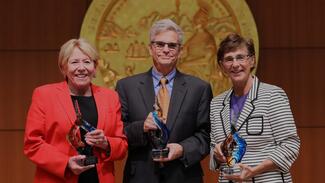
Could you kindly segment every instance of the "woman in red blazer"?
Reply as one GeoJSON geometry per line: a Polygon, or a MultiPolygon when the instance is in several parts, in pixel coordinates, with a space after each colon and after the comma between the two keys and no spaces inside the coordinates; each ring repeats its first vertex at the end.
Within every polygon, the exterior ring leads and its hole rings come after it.
{"type": "Polygon", "coordinates": [[[24,141],[24,152],[27,157],[36,164],[36,172],[34,182],[50,183],[67,182],[75,183],[88,182],[104,182],[109,183],[114,182],[114,160],[122,159],[126,155],[127,147],[127,141],[123,131],[123,125],[121,119],[120,102],[116,92],[108,89],[91,84],[91,80],[95,75],[99,57],[97,51],[87,42],[83,39],[72,39],[65,43],[61,48],[58,61],[59,67],[66,80],[64,82],[45,85],[35,89],[33,94],[32,101],[27,117],[24,141]],[[89,157],[97,157],[97,164],[84,165],[85,159],[89,160],[89,157]],[[85,130],[79,128],[80,122],[87,127],[85,123],[92,127],[85,130]],[[75,141],[78,136],[81,141],[75,141]]]}

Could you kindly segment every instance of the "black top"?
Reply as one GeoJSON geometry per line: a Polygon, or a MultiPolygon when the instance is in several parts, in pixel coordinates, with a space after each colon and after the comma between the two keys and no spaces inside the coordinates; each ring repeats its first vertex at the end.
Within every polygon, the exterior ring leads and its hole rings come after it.
{"type": "MultiPolygon", "coordinates": [[[[97,127],[98,120],[98,116],[96,104],[93,96],[71,96],[74,105],[76,99],[78,103],[82,117],[85,120],[89,123],[94,127],[97,127]]],[[[99,183],[97,170],[95,166],[94,168],[88,170],[84,172],[79,175],[78,183],[88,183],[90,182],[95,183],[99,183]]],[[[84,139],[84,135],[87,133],[82,129],[80,127],[80,131],[82,139],[82,140],[86,145],[86,146],[83,150],[82,154],[89,156],[93,155],[92,149],[93,149],[91,146],[87,145],[84,139]]]]}

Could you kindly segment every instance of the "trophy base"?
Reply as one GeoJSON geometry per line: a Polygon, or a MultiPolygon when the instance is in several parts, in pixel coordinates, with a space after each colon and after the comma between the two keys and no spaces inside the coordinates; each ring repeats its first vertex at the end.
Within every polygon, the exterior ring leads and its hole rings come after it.
{"type": "Polygon", "coordinates": [[[88,156],[82,161],[82,165],[85,166],[96,164],[98,163],[98,160],[96,156],[88,156]]]}
{"type": "Polygon", "coordinates": [[[169,153],[169,148],[164,148],[166,149],[152,149],[152,158],[154,159],[167,158],[169,153]]]}
{"type": "Polygon", "coordinates": [[[225,174],[231,175],[234,174],[234,168],[232,167],[226,167],[222,169],[222,172],[225,174]]]}

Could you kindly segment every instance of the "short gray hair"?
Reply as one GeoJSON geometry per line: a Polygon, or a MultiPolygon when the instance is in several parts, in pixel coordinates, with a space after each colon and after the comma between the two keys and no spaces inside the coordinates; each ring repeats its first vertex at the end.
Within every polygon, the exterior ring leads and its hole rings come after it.
{"type": "Polygon", "coordinates": [[[182,44],[183,40],[184,33],[183,32],[181,28],[174,22],[170,19],[163,19],[158,21],[153,24],[150,30],[150,41],[154,41],[154,37],[158,34],[165,31],[173,31],[177,33],[178,37],[178,43],[182,44]]]}

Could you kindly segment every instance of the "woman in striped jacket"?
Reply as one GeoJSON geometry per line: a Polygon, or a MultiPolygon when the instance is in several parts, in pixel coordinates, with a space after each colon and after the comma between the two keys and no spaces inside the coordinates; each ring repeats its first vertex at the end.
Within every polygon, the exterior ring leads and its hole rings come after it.
{"type": "Polygon", "coordinates": [[[287,95],[282,89],[276,86],[260,82],[256,76],[251,73],[254,68],[256,63],[254,45],[252,40],[248,40],[236,34],[230,34],[220,43],[217,55],[218,63],[223,71],[232,81],[233,87],[213,99],[211,103],[211,111],[210,115],[211,121],[211,139],[210,170],[222,169],[226,167],[226,158],[223,153],[221,146],[228,134],[231,133],[231,128],[235,129],[236,133],[246,141],[246,152],[242,158],[241,162],[235,166],[235,173],[228,175],[221,172],[219,178],[219,182],[287,182],[292,182],[289,170],[291,166],[298,156],[300,143],[287,95]]]}

